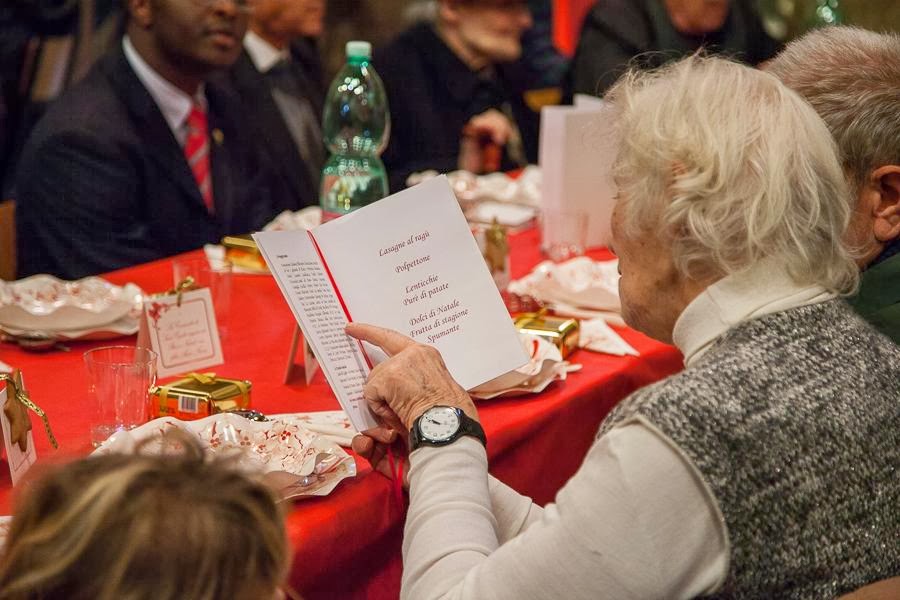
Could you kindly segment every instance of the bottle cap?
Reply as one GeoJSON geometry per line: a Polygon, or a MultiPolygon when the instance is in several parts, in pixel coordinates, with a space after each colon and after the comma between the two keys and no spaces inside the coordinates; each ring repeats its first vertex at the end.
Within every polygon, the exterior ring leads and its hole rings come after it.
{"type": "Polygon", "coordinates": [[[367,58],[371,58],[372,47],[370,42],[356,40],[347,42],[346,47],[346,53],[347,57],[367,58]]]}

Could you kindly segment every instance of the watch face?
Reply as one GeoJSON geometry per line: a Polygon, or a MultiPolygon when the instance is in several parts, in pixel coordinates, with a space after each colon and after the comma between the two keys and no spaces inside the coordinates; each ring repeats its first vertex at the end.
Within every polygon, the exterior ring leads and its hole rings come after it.
{"type": "Polygon", "coordinates": [[[460,429],[460,419],[455,409],[448,407],[434,407],[425,412],[419,422],[419,429],[423,437],[428,440],[437,442],[449,440],[460,429]]]}

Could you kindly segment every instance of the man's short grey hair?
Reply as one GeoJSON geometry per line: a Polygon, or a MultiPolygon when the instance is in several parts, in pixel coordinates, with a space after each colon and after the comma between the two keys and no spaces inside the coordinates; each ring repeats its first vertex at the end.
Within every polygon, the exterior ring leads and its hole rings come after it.
{"type": "Polygon", "coordinates": [[[852,293],[858,283],[858,270],[842,239],[850,218],[847,186],[830,132],[812,108],[773,76],[727,60],[694,55],[651,72],[630,71],[617,82],[605,97],[616,107],[619,151],[613,172],[621,194],[625,231],[656,230],[672,239],[674,263],[684,275],[696,279],[742,272],[764,260],[781,264],[798,284],[819,284],[837,293],[852,293]]]}
{"type": "Polygon", "coordinates": [[[792,42],[765,67],[772,73],[807,100],[825,121],[837,141],[843,164],[853,184],[858,187],[864,184],[870,172],[879,166],[900,163],[900,35],[893,33],[877,33],[854,27],[838,26],[815,30],[792,42]]]}

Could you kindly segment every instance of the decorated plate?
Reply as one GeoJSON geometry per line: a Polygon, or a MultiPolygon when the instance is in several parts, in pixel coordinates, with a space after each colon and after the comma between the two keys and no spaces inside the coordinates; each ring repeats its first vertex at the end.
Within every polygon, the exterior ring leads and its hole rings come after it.
{"type": "Polygon", "coordinates": [[[49,275],[37,275],[9,283],[0,281],[0,325],[4,330],[56,332],[90,330],[119,321],[140,306],[143,293],[139,287],[130,283],[120,287],[98,277],[90,277],[74,281],[65,281],[49,275]]]}

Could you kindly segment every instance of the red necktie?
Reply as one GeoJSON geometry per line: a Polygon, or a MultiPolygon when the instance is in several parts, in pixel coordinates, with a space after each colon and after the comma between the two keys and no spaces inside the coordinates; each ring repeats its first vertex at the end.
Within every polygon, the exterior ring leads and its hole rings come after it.
{"type": "Polygon", "coordinates": [[[206,206],[210,213],[214,213],[214,207],[211,174],[210,169],[207,115],[199,106],[194,105],[187,119],[188,131],[184,149],[185,155],[206,206]]]}

